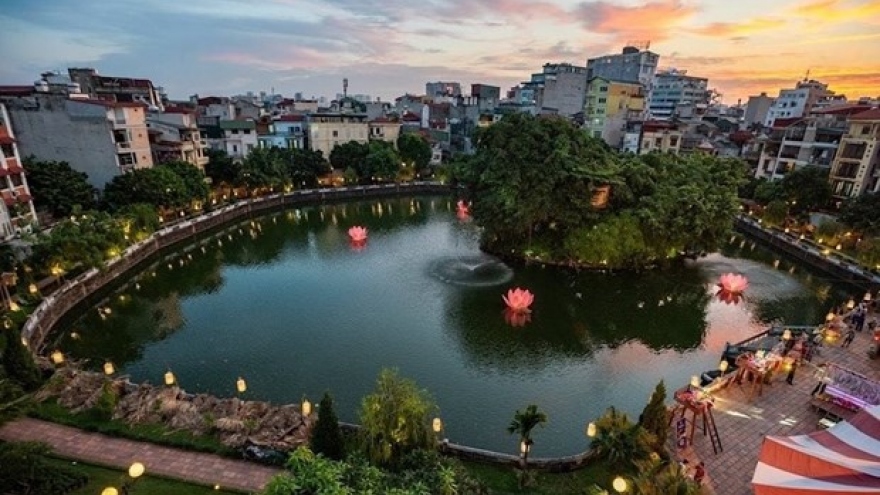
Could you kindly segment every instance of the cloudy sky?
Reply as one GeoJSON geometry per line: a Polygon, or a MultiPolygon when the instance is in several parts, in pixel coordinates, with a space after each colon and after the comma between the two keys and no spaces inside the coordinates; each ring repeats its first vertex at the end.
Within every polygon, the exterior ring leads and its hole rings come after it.
{"type": "Polygon", "coordinates": [[[349,92],[391,98],[406,92],[422,93],[426,81],[443,80],[500,85],[505,89],[527,78],[546,62],[569,62],[584,66],[586,58],[616,52],[629,41],[650,41],[651,50],[661,55],[660,66],[687,69],[690,74],[707,77],[728,104],[763,90],[774,94],[809,73],[849,96],[880,95],[880,0],[322,0],[3,0],[0,18],[0,84],[30,84],[41,71],[91,65],[102,74],[149,78],[166,89],[172,98],[184,98],[191,94],[235,94],[248,90],[274,90],[289,95],[299,90],[306,96],[332,96],[341,91],[343,76],[350,80],[349,92]]]}

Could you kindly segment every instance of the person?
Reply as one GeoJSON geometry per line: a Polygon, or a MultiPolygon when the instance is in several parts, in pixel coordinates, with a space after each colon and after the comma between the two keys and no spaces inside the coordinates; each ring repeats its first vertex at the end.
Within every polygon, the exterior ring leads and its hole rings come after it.
{"type": "Polygon", "coordinates": [[[793,385],[793,381],[798,364],[797,360],[792,358],[787,358],[786,361],[790,367],[788,373],[786,377],[786,381],[789,385],[793,385]]]}
{"type": "Polygon", "coordinates": [[[856,313],[853,319],[855,326],[855,331],[860,332],[863,330],[867,316],[866,310],[861,308],[856,312],[856,313]]]}
{"type": "Polygon", "coordinates": [[[827,363],[821,363],[814,374],[814,376],[818,381],[817,385],[815,386],[810,395],[814,397],[818,394],[823,394],[827,385],[831,380],[827,369],[827,363]]]}
{"type": "Polygon", "coordinates": [[[706,476],[706,472],[705,467],[703,462],[701,460],[696,466],[694,470],[694,474],[693,478],[696,483],[701,484],[706,476]]]}
{"type": "Polygon", "coordinates": [[[851,328],[847,330],[847,331],[842,344],[841,347],[846,348],[850,346],[853,341],[855,337],[855,330],[851,328]]]}
{"type": "Polygon", "coordinates": [[[680,469],[682,474],[686,476],[689,474],[689,460],[685,458],[686,459],[682,459],[679,463],[680,469]]]}

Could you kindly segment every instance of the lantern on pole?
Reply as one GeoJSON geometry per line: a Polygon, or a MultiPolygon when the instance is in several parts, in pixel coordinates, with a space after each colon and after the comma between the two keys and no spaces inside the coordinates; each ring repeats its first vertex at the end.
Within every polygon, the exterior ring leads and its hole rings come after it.
{"type": "Polygon", "coordinates": [[[853,309],[855,306],[855,302],[853,298],[850,298],[846,305],[847,309],[853,309]]]}
{"type": "Polygon", "coordinates": [[[597,433],[597,427],[595,423],[594,422],[590,422],[587,426],[586,431],[586,435],[591,438],[595,437],[597,433]]]}
{"type": "Polygon", "coordinates": [[[690,382],[691,387],[696,388],[700,388],[701,384],[700,378],[695,375],[691,377],[690,382]]]}
{"type": "Polygon", "coordinates": [[[785,329],[782,336],[782,339],[788,341],[786,340],[791,340],[792,336],[791,330],[789,329],[785,329]]]}
{"type": "Polygon", "coordinates": [[[303,416],[308,416],[311,414],[312,410],[312,405],[310,401],[306,398],[303,398],[301,405],[301,411],[303,416]]]}
{"type": "Polygon", "coordinates": [[[435,434],[439,434],[442,431],[443,427],[442,420],[438,417],[437,417],[433,419],[432,424],[432,429],[435,434]]]}
{"type": "Polygon", "coordinates": [[[236,382],[236,388],[238,392],[238,393],[242,393],[246,392],[247,389],[247,385],[245,381],[242,377],[239,377],[236,382]]]}
{"type": "Polygon", "coordinates": [[[863,295],[863,301],[867,303],[871,301],[872,299],[872,295],[869,290],[868,292],[865,293],[864,297],[863,295]]]}
{"type": "Polygon", "coordinates": [[[106,361],[103,366],[103,370],[106,375],[111,375],[115,373],[115,368],[112,362],[108,361],[106,361]]]}
{"type": "Polygon", "coordinates": [[[176,382],[176,378],[172,371],[168,370],[164,375],[164,381],[165,385],[170,386],[174,385],[176,382]]]}
{"type": "Polygon", "coordinates": [[[619,476],[614,478],[612,485],[613,489],[619,493],[624,493],[628,488],[628,483],[623,477],[619,476]]]}
{"type": "Polygon", "coordinates": [[[728,370],[729,366],[729,362],[725,359],[720,362],[718,367],[719,371],[723,374],[724,373],[728,370]]]}
{"type": "Polygon", "coordinates": [[[826,316],[826,322],[831,322],[835,317],[836,316],[834,312],[833,311],[829,311],[826,316]]]}

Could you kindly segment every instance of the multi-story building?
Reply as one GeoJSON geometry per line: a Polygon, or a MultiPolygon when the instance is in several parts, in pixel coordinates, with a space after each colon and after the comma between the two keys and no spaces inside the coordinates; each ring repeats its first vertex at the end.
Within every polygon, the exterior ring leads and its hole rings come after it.
{"type": "Polygon", "coordinates": [[[484,84],[471,84],[471,96],[480,100],[497,103],[500,99],[501,91],[500,87],[484,84]]]}
{"type": "Polygon", "coordinates": [[[743,121],[746,126],[758,125],[763,126],[766,122],[768,113],[776,98],[768,96],[766,92],[762,92],[759,96],[750,96],[747,103],[743,121]]]}
{"type": "Polygon", "coordinates": [[[845,198],[857,196],[866,193],[873,193],[880,192],[880,126],[880,108],[874,108],[850,116],[848,129],[841,140],[839,148],[834,160],[829,178],[834,196],[838,198],[845,198]]]}
{"type": "Polygon", "coordinates": [[[425,89],[426,97],[430,98],[439,97],[455,97],[461,95],[461,85],[457,82],[445,82],[440,81],[436,82],[432,82],[426,83],[425,89]]]}
{"type": "MultiPolygon", "coordinates": [[[[42,84],[31,92],[3,97],[4,91],[0,87],[0,96],[5,100],[20,152],[26,156],[33,155],[39,160],[68,162],[72,168],[87,174],[89,182],[96,187],[102,187],[115,176],[136,168],[148,168],[153,166],[153,162],[146,121],[147,105],[136,102],[118,102],[92,98],[80,93],[61,94],[45,93],[42,84]]],[[[78,85],[73,84],[70,91],[78,90],[78,85]]]]}
{"type": "Polygon", "coordinates": [[[608,78],[594,77],[588,81],[584,111],[584,128],[594,137],[603,139],[611,146],[620,148],[627,121],[641,119],[645,109],[645,96],[643,86],[637,82],[616,81],[608,78]]]}
{"type": "Polygon", "coordinates": [[[768,127],[773,127],[773,122],[777,119],[799,118],[808,115],[817,102],[834,94],[833,92],[828,90],[828,85],[814,80],[804,80],[797,82],[795,89],[782,89],[769,110],[764,125],[768,127]]]}
{"type": "Polygon", "coordinates": [[[332,150],[336,145],[352,141],[366,144],[369,140],[369,127],[366,114],[315,113],[310,116],[308,126],[308,146],[315,151],[321,151],[325,157],[329,157],[332,150]]]}
{"type": "Polygon", "coordinates": [[[686,71],[671,69],[666,71],[656,72],[648,99],[648,112],[652,119],[665,120],[675,118],[684,114],[690,117],[701,115],[708,108],[711,98],[711,93],[708,88],[708,79],[699,77],[689,76],[686,71]]]}
{"type": "Polygon", "coordinates": [[[618,54],[601,56],[587,60],[586,66],[588,78],[601,77],[617,81],[640,82],[645,88],[650,89],[659,61],[659,55],[649,51],[647,46],[641,48],[633,46],[623,47],[622,53],[618,54]]]}
{"type": "Polygon", "coordinates": [[[287,114],[274,118],[269,126],[269,132],[264,134],[258,134],[258,140],[260,148],[270,148],[274,147],[288,149],[305,149],[306,115],[287,114]]]}
{"type": "Polygon", "coordinates": [[[157,87],[148,79],[141,79],[125,77],[102,76],[93,68],[68,68],[68,75],[71,81],[78,84],[81,92],[93,98],[108,100],[118,102],[127,102],[142,103],[153,109],[161,109],[164,103],[165,97],[162,87],[157,87]]]}
{"type": "Polygon", "coordinates": [[[235,160],[242,160],[248,156],[259,144],[255,121],[250,119],[237,119],[235,120],[223,120],[219,121],[219,126],[223,133],[223,147],[225,152],[235,160]]]}
{"type": "Polygon", "coordinates": [[[853,115],[865,111],[868,107],[853,105],[841,105],[814,112],[811,116],[803,118],[777,119],[769,135],[763,138],[757,151],[758,157],[755,177],[776,180],[784,178],[785,174],[795,169],[810,166],[830,169],[841,140],[849,126],[848,119],[853,115]]]}
{"type": "Polygon", "coordinates": [[[655,152],[678,154],[680,150],[683,134],[676,124],[666,121],[646,121],[641,126],[641,136],[638,153],[645,154],[655,152]]]}
{"type": "Polygon", "coordinates": [[[32,199],[13,130],[9,124],[10,120],[5,105],[0,102],[0,178],[0,195],[4,200],[0,208],[0,240],[7,240],[15,235],[30,231],[32,225],[36,223],[36,216],[32,199]]]}
{"type": "Polygon", "coordinates": [[[396,146],[397,139],[400,135],[401,127],[401,123],[395,120],[383,117],[382,117],[371,120],[368,121],[369,133],[369,140],[383,141],[392,143],[396,146]]]}
{"type": "Polygon", "coordinates": [[[552,64],[544,64],[542,73],[532,74],[531,80],[522,85],[534,89],[536,103],[542,113],[549,114],[555,114],[570,117],[583,111],[587,82],[587,71],[585,67],[579,67],[568,63],[552,64]]]}
{"type": "Polygon", "coordinates": [[[197,108],[200,115],[211,117],[216,117],[221,120],[232,120],[237,117],[236,110],[234,103],[225,97],[210,97],[200,98],[196,97],[197,108]]]}
{"type": "Polygon", "coordinates": [[[177,107],[166,107],[163,113],[148,113],[147,118],[152,154],[154,163],[163,163],[171,161],[185,161],[200,169],[204,168],[209,159],[206,153],[206,143],[202,140],[200,130],[197,123],[195,110],[177,107]]]}

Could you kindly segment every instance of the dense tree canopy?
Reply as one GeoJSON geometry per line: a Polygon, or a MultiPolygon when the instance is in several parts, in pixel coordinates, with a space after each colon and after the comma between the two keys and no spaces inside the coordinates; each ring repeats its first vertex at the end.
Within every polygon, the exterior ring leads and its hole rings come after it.
{"type": "Polygon", "coordinates": [[[94,207],[97,190],[89,184],[87,174],[74,170],[67,162],[49,161],[38,161],[32,157],[24,158],[24,166],[27,171],[27,180],[35,206],[39,209],[46,209],[56,218],[69,215],[77,205],[83,209],[89,209],[94,207]]]}
{"type": "Polygon", "coordinates": [[[330,153],[329,160],[334,169],[339,170],[346,170],[350,167],[359,172],[363,167],[370,150],[368,144],[355,141],[348,141],[350,142],[340,144],[334,147],[330,153]]]}
{"type": "Polygon", "coordinates": [[[615,267],[635,267],[655,262],[681,252],[715,250],[730,230],[737,207],[737,189],[743,179],[744,167],[740,161],[697,155],[682,157],[671,155],[622,156],[615,154],[601,141],[591,138],[564,119],[533,117],[522,113],[506,117],[496,124],[477,133],[477,153],[457,165],[456,176],[467,189],[473,204],[473,217],[484,229],[483,244],[491,251],[508,253],[512,250],[557,260],[615,267]],[[608,205],[592,199],[605,186],[611,186],[608,205]]]}
{"type": "Polygon", "coordinates": [[[130,204],[145,203],[168,208],[178,207],[188,204],[193,198],[189,194],[189,190],[185,181],[170,167],[159,166],[154,168],[138,169],[115,177],[105,186],[104,199],[111,209],[117,209],[130,204]]]}
{"type": "Polygon", "coordinates": [[[753,199],[765,205],[775,201],[781,201],[789,206],[787,213],[791,215],[797,215],[825,207],[829,204],[832,197],[832,192],[828,180],[828,170],[812,166],[795,169],[787,173],[782,180],[774,181],[769,181],[765,179],[751,179],[739,190],[742,197],[753,199]]]}
{"type": "Polygon", "coordinates": [[[421,170],[429,166],[432,154],[431,146],[425,138],[418,134],[406,132],[400,135],[397,141],[397,147],[401,160],[409,166],[413,167],[417,170],[421,170]]]}
{"type": "Polygon", "coordinates": [[[863,233],[874,235],[880,234],[880,193],[873,193],[858,196],[845,201],[841,207],[839,218],[841,222],[863,233]]]}
{"type": "Polygon", "coordinates": [[[205,174],[211,179],[213,184],[218,186],[222,184],[229,186],[234,186],[240,184],[241,180],[242,169],[241,164],[234,161],[225,151],[217,150],[208,150],[209,161],[205,168],[205,174]]]}
{"type": "Polygon", "coordinates": [[[381,143],[371,143],[369,147],[369,153],[366,159],[366,166],[361,172],[361,177],[365,179],[368,177],[380,180],[391,180],[395,179],[400,171],[400,160],[395,151],[392,147],[381,143]]]}
{"type": "Polygon", "coordinates": [[[180,161],[173,161],[159,165],[162,167],[167,167],[182,179],[186,189],[186,193],[192,200],[203,200],[207,198],[210,190],[205,180],[206,176],[202,171],[188,162],[180,161]]]}

